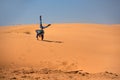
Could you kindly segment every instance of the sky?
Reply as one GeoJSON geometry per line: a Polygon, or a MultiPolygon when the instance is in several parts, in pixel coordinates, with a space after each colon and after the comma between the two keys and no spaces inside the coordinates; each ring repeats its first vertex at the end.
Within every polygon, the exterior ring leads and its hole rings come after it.
{"type": "Polygon", "coordinates": [[[39,16],[42,15],[43,23],[47,24],[49,23],[53,24],[54,23],[87,23],[104,24],[120,24],[120,0],[0,0],[0,26],[10,25],[23,24],[38,24],[39,22],[39,16]]]}

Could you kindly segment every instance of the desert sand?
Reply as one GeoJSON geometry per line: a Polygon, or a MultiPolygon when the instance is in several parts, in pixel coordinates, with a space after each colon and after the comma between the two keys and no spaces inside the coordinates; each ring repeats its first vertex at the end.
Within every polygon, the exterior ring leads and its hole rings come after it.
{"type": "Polygon", "coordinates": [[[120,80],[120,24],[106,25],[108,24],[82,24],[73,23],[69,24],[53,24],[48,28],[45,29],[45,37],[43,41],[39,38],[39,40],[36,39],[36,35],[35,30],[39,28],[39,24],[22,25],[6,26],[1,26],[0,29],[0,80],[10,80],[14,79],[19,80],[120,80]]]}

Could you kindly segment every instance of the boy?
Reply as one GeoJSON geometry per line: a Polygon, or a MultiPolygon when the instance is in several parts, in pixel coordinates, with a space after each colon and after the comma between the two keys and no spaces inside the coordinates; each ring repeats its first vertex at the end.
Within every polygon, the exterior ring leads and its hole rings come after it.
{"type": "Polygon", "coordinates": [[[41,40],[45,39],[44,38],[44,29],[50,26],[51,24],[46,25],[48,26],[43,26],[42,23],[42,16],[40,16],[40,30],[36,30],[37,36],[36,34],[37,41],[39,36],[40,38],[41,36],[41,40]]]}

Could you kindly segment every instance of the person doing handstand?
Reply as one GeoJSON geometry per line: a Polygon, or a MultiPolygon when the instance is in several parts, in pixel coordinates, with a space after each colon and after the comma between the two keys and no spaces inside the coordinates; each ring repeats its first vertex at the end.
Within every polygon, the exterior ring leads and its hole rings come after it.
{"type": "Polygon", "coordinates": [[[46,25],[48,26],[43,26],[42,23],[42,16],[40,16],[40,30],[36,30],[37,36],[36,34],[37,41],[39,36],[40,38],[41,36],[41,40],[45,39],[44,38],[44,29],[50,26],[51,24],[46,25]]]}

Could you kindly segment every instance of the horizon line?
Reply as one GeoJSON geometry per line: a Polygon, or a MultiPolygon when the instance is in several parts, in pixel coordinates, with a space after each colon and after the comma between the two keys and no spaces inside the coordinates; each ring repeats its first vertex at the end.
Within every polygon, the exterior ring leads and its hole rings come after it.
{"type": "MultiPolygon", "coordinates": [[[[114,23],[112,24],[108,23],[110,24],[102,23],[82,23],[72,22],[69,22],[65,23],[50,23],[53,24],[92,24],[105,25],[120,25],[120,23],[114,23]]],[[[0,25],[0,27],[5,26],[11,26],[24,25],[36,25],[40,23],[24,23],[22,24],[16,24],[4,25],[0,25]]],[[[44,23],[42,24],[46,24],[48,23],[44,23]]]]}

